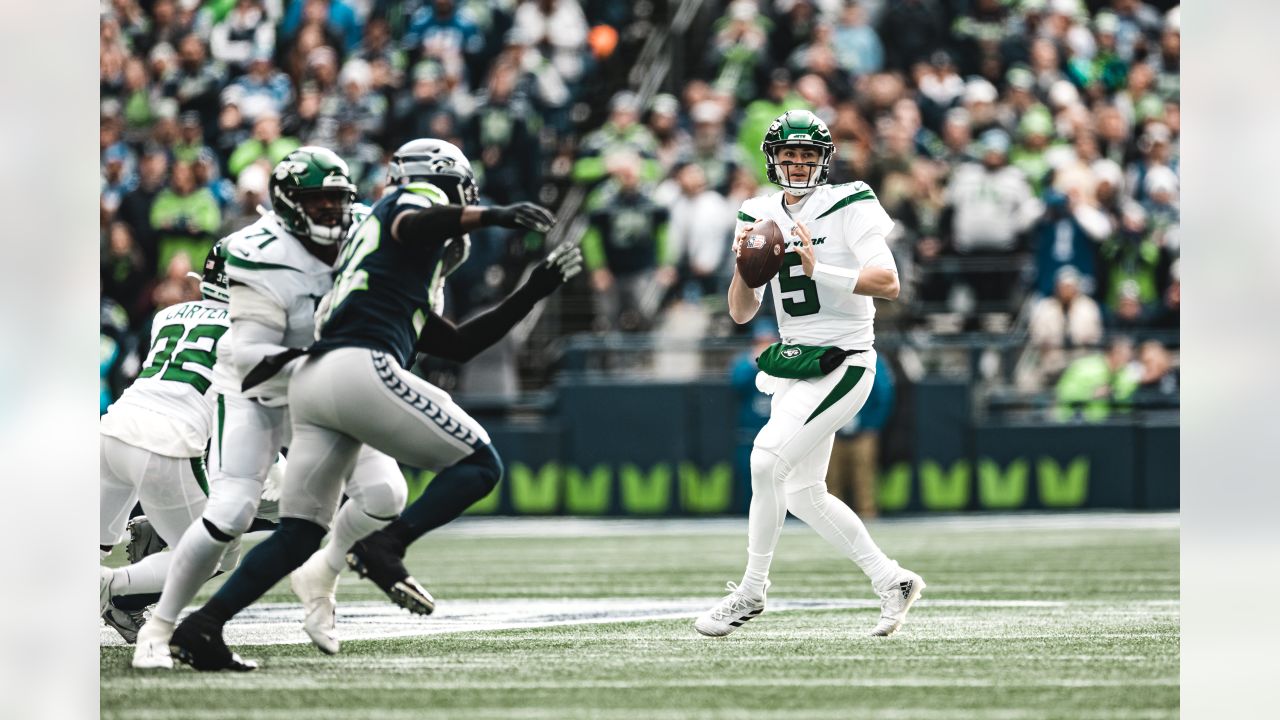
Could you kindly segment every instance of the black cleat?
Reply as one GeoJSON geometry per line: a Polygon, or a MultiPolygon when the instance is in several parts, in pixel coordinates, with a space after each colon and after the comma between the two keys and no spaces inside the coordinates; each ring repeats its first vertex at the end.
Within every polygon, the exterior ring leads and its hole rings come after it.
{"type": "Polygon", "coordinates": [[[252,661],[245,661],[229,649],[222,637],[222,624],[210,618],[199,610],[190,615],[176,627],[170,641],[170,650],[172,657],[199,671],[217,671],[226,670],[244,672],[257,669],[257,664],[252,661]]]}
{"type": "Polygon", "coordinates": [[[429,615],[434,611],[435,603],[433,596],[409,574],[402,561],[404,550],[397,542],[380,533],[376,533],[354,544],[346,557],[348,566],[361,577],[369,579],[383,591],[395,604],[416,614],[429,615]]]}
{"type": "Polygon", "coordinates": [[[116,630],[128,644],[136,644],[138,632],[147,620],[144,610],[122,610],[110,605],[102,617],[106,624],[116,630]]]}

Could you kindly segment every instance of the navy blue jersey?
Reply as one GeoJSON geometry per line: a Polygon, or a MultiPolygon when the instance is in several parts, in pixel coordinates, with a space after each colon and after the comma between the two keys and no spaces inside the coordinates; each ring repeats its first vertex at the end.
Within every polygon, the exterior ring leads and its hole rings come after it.
{"type": "Polygon", "coordinates": [[[369,215],[354,232],[341,253],[333,289],[322,304],[318,316],[319,339],[312,347],[316,352],[344,347],[362,347],[393,354],[403,366],[408,366],[431,305],[431,300],[444,278],[444,243],[398,242],[391,237],[391,226],[399,214],[449,202],[444,192],[429,183],[418,182],[396,189],[377,202],[369,215]]]}

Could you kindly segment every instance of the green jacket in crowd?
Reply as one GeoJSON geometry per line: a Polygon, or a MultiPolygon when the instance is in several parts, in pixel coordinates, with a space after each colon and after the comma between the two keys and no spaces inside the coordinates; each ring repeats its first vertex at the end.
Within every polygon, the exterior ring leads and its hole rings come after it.
{"type": "Polygon", "coordinates": [[[1057,383],[1056,392],[1057,405],[1054,413],[1057,420],[1068,421],[1078,414],[1086,421],[1095,422],[1106,420],[1113,410],[1123,412],[1128,411],[1128,404],[1139,384],[1139,376],[1126,366],[1113,373],[1104,354],[1099,353],[1079,358],[1069,365],[1057,383]]]}
{"type": "Polygon", "coordinates": [[[150,221],[157,235],[158,276],[163,277],[171,260],[178,254],[186,254],[194,271],[199,271],[220,227],[221,215],[217,202],[208,188],[201,188],[186,196],[180,196],[169,187],[158,194],[152,207],[150,221]]]}

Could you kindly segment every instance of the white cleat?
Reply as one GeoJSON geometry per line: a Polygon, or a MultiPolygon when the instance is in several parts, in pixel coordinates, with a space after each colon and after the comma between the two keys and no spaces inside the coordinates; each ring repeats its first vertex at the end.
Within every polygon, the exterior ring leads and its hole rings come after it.
{"type": "Polygon", "coordinates": [[[329,655],[339,653],[340,645],[336,631],[336,591],[339,575],[327,566],[321,551],[318,551],[290,575],[290,587],[303,603],[305,615],[304,630],[318,649],[329,655]]]}
{"type": "Polygon", "coordinates": [[[902,625],[910,608],[921,595],[926,586],[921,576],[908,570],[902,570],[890,585],[876,591],[882,601],[882,609],[880,621],[870,634],[872,636],[889,636],[895,633],[902,625]]]}
{"type": "Polygon", "coordinates": [[[100,566],[100,608],[99,615],[105,614],[110,606],[111,590],[111,584],[113,576],[113,570],[104,566],[100,566]]]}
{"type": "Polygon", "coordinates": [[[716,637],[725,636],[731,633],[747,621],[761,614],[765,606],[765,597],[769,584],[759,598],[752,597],[731,580],[726,585],[729,594],[695,621],[694,627],[702,635],[716,637]]]}
{"type": "Polygon", "coordinates": [[[163,669],[172,670],[174,666],[169,646],[169,642],[173,631],[173,625],[153,618],[140,628],[137,635],[135,649],[131,664],[134,669],[163,669]]]}

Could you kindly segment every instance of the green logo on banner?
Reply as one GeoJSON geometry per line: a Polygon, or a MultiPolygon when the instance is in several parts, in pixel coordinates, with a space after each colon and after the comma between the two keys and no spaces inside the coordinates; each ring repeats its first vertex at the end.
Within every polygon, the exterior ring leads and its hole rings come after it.
{"type": "Polygon", "coordinates": [[[1004,473],[996,462],[988,458],[981,458],[978,463],[978,493],[980,506],[985,509],[1015,509],[1023,507],[1026,502],[1029,471],[1029,463],[1023,459],[1018,459],[1012,462],[1004,473]]]}
{"type": "Polygon", "coordinates": [[[577,467],[569,466],[565,474],[565,510],[566,514],[597,515],[609,512],[612,495],[612,474],[609,466],[601,464],[594,467],[589,475],[584,475],[577,467]]]}
{"type": "Polygon", "coordinates": [[[713,514],[728,511],[731,502],[733,473],[730,463],[726,462],[717,464],[704,474],[700,473],[698,467],[692,463],[682,461],[679,465],[680,494],[682,507],[686,512],[713,514]]]}
{"type": "Polygon", "coordinates": [[[1089,457],[1079,456],[1072,460],[1064,471],[1055,459],[1048,457],[1041,457],[1037,463],[1039,496],[1040,501],[1045,507],[1066,508],[1082,507],[1086,501],[1089,481],[1089,457]]]}
{"type": "Polygon", "coordinates": [[[513,510],[518,514],[549,514],[557,512],[560,504],[561,488],[561,467],[555,463],[547,463],[536,474],[522,463],[513,463],[508,474],[510,495],[513,510]]]}
{"type": "Polygon", "coordinates": [[[899,511],[905,509],[910,502],[912,493],[912,467],[910,462],[900,462],[893,465],[877,476],[877,499],[879,508],[887,512],[899,511]]]}
{"type": "Polygon", "coordinates": [[[968,461],[960,460],[953,464],[950,473],[946,474],[940,464],[934,461],[929,460],[921,463],[920,469],[921,501],[925,509],[937,511],[950,511],[963,510],[968,506],[970,494],[970,467],[968,461]]]}
{"type": "Polygon", "coordinates": [[[667,512],[671,505],[672,473],[670,465],[663,463],[653,466],[647,476],[634,464],[622,464],[619,475],[622,509],[624,513],[639,514],[658,514],[667,512]]]}

